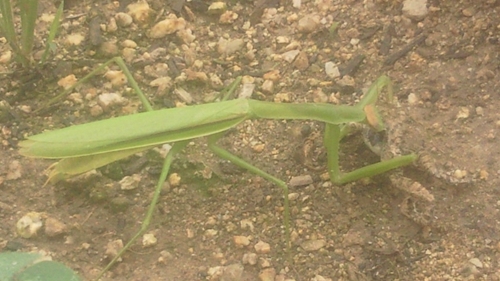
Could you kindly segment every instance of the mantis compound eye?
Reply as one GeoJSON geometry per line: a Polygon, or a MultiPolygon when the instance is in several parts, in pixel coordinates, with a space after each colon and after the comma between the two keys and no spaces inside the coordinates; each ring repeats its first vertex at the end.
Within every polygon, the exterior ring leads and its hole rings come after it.
{"type": "Polygon", "coordinates": [[[383,131],[385,127],[383,123],[382,119],[379,113],[373,104],[368,104],[370,105],[366,105],[363,109],[365,113],[367,122],[372,128],[377,130],[378,131],[383,131]]]}

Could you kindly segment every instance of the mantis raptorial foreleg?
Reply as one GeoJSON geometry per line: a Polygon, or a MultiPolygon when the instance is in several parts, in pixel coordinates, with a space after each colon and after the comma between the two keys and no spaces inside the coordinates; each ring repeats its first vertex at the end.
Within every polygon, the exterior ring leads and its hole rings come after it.
{"type": "Polygon", "coordinates": [[[330,176],[330,180],[334,183],[339,184],[343,184],[355,181],[363,178],[375,176],[409,164],[416,160],[416,155],[412,154],[400,156],[380,162],[368,165],[347,173],[341,173],[340,171],[338,154],[340,141],[343,135],[341,128],[326,123],[324,137],[324,144],[327,150],[328,164],[328,172],[330,176]]]}

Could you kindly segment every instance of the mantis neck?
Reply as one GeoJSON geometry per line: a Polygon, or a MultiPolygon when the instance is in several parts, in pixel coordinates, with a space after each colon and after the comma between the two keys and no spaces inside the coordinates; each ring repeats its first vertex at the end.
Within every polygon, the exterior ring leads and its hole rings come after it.
{"type": "Polygon", "coordinates": [[[362,122],[365,118],[365,114],[360,107],[341,105],[334,105],[323,103],[305,103],[301,104],[277,103],[254,100],[248,100],[250,118],[281,119],[301,119],[314,120],[331,124],[342,124],[350,122],[362,122]]]}

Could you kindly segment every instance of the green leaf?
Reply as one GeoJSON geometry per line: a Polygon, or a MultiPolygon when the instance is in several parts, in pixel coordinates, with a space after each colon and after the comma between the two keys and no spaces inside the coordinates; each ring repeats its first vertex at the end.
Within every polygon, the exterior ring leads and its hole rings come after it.
{"type": "Polygon", "coordinates": [[[31,266],[22,271],[16,276],[16,280],[21,281],[76,281],[81,280],[75,272],[61,263],[56,262],[52,261],[42,261],[31,266]]]}
{"type": "Polygon", "coordinates": [[[0,253],[0,281],[77,281],[81,279],[75,272],[63,264],[49,260],[49,258],[37,253],[9,252],[0,253]]]}

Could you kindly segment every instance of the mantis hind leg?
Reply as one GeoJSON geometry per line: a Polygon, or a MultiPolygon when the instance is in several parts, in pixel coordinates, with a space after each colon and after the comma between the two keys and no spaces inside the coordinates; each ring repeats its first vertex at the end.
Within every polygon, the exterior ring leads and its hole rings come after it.
{"type": "Polygon", "coordinates": [[[227,160],[238,166],[267,180],[275,184],[283,189],[284,195],[284,221],[287,250],[291,249],[290,232],[290,221],[289,198],[288,199],[289,190],[287,184],[283,181],[258,168],[233,154],[217,145],[216,144],[217,140],[221,138],[224,133],[219,133],[208,137],[208,145],[210,150],[219,157],[223,159],[227,160]]]}

